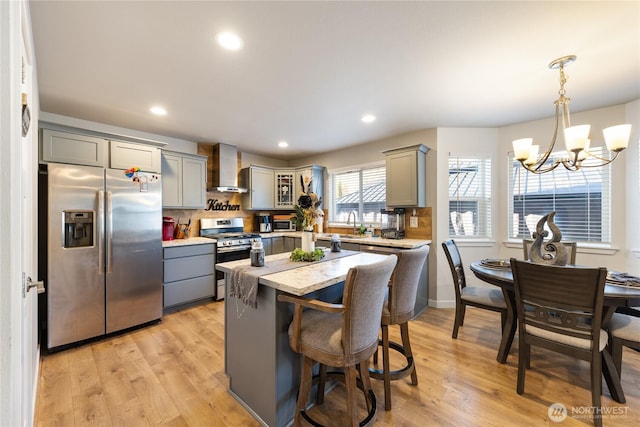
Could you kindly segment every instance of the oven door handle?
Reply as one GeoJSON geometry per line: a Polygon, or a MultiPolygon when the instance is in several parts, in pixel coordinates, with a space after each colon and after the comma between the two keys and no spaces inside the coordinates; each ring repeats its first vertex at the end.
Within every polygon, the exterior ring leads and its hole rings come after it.
{"type": "Polygon", "coordinates": [[[217,247],[217,252],[220,253],[243,252],[242,251],[250,250],[251,249],[251,245],[238,245],[240,246],[226,247],[217,247]]]}

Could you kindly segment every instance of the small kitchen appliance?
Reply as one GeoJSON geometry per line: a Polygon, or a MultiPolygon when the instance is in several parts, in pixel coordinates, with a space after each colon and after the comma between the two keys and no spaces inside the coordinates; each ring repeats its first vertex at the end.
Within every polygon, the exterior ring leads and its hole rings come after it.
{"type": "Polygon", "coordinates": [[[270,233],[272,230],[271,220],[271,216],[269,213],[261,212],[256,215],[256,225],[255,230],[261,233],[270,233]]]}
{"type": "Polygon", "coordinates": [[[169,217],[163,217],[162,236],[162,240],[165,241],[169,241],[174,239],[175,221],[173,218],[169,217]]]}
{"type": "Polygon", "coordinates": [[[272,228],[274,232],[291,231],[296,231],[296,224],[290,219],[294,214],[292,213],[287,215],[282,214],[274,215],[273,220],[272,228]]]}
{"type": "Polygon", "coordinates": [[[381,237],[391,239],[403,239],[405,236],[405,208],[396,208],[392,210],[381,209],[380,213],[382,218],[381,225],[381,237]]]}
{"type": "MultiPolygon", "coordinates": [[[[220,219],[208,218],[204,218],[200,219],[200,236],[208,238],[215,239],[216,252],[215,259],[215,263],[220,263],[245,259],[250,259],[252,246],[254,242],[263,242],[259,233],[244,233],[243,220],[240,216],[235,218],[224,218],[220,219]]],[[[225,294],[225,284],[224,273],[216,270],[216,299],[219,300],[223,299],[225,294]]]]}

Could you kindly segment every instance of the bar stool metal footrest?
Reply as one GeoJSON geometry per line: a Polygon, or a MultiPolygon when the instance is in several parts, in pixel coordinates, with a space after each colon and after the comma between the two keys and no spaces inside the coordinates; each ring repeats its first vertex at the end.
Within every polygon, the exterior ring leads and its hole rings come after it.
{"type": "MultiPolygon", "coordinates": [[[[373,391],[371,389],[368,396],[371,405],[371,409],[365,418],[359,422],[359,426],[362,427],[373,425],[373,423],[377,409],[376,397],[373,391]]],[[[344,372],[340,371],[332,371],[326,373],[325,380],[336,380],[344,384],[344,372]]],[[[315,427],[325,427],[324,425],[319,423],[312,419],[308,413],[305,410],[300,412],[303,418],[309,423],[315,427]]],[[[312,385],[320,385],[320,374],[312,376],[312,385]]],[[[357,378],[357,387],[364,392],[364,387],[360,378],[357,378]]],[[[324,395],[321,399],[319,396],[316,400],[317,404],[323,401],[324,395]]],[[[320,390],[324,390],[324,385],[318,389],[320,390]]]]}
{"type": "MultiPolygon", "coordinates": [[[[404,356],[407,362],[406,366],[402,368],[396,370],[390,371],[390,378],[392,381],[401,379],[406,377],[412,373],[415,365],[413,356],[407,356],[403,346],[393,341],[389,341],[389,348],[394,350],[398,352],[404,356]]],[[[377,369],[373,368],[369,368],[370,377],[377,379],[384,379],[384,370],[377,369]]],[[[374,363],[377,363],[377,352],[374,356],[374,363]]],[[[383,346],[383,341],[379,339],[379,346],[383,346]]]]}

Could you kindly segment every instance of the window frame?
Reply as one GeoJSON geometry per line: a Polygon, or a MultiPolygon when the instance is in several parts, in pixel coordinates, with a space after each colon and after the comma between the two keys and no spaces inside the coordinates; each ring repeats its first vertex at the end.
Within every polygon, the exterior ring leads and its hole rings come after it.
{"type": "MultiPolygon", "coordinates": [[[[558,197],[563,192],[555,189],[562,189],[571,188],[577,186],[562,186],[563,183],[575,182],[577,178],[581,177],[585,178],[580,182],[585,189],[597,183],[600,188],[600,193],[592,192],[601,196],[598,207],[600,235],[599,240],[590,240],[576,234],[575,229],[584,229],[583,223],[572,222],[564,226],[558,223],[558,212],[555,221],[561,230],[563,240],[576,241],[579,247],[611,248],[613,243],[612,217],[613,213],[612,204],[612,189],[613,173],[611,164],[595,168],[584,167],[577,171],[568,171],[561,165],[551,172],[536,174],[526,171],[514,157],[514,153],[510,151],[507,156],[508,185],[507,190],[507,218],[513,218],[515,201],[514,193],[516,185],[527,186],[520,181],[517,185],[516,180],[523,177],[530,178],[526,174],[530,175],[533,179],[552,180],[554,184],[559,183],[554,188],[549,199],[549,203],[553,203],[554,207],[563,202],[562,197],[558,197]],[[589,180],[584,176],[600,172],[601,180],[589,180]],[[561,174],[570,177],[553,179],[556,174],[561,174]]],[[[523,238],[520,232],[514,237],[514,219],[508,219],[506,227],[507,241],[514,242],[520,242],[523,238]]],[[[583,221],[588,224],[594,222],[590,210],[591,196],[585,196],[584,200],[576,199],[583,203],[588,214],[583,217],[583,221]]],[[[608,152],[602,147],[592,147],[591,151],[597,156],[605,158],[608,152]]],[[[561,153],[552,153],[548,162],[561,156],[561,153]]],[[[589,236],[590,231],[585,231],[585,237],[589,236]]],[[[526,188],[518,194],[526,194],[526,188]]],[[[568,220],[566,216],[559,222],[568,220]]],[[[595,228],[596,224],[590,227],[595,228]]],[[[570,202],[564,201],[568,205],[570,202]]]]}
{"type": "MultiPolygon", "coordinates": [[[[453,238],[459,241],[488,241],[493,240],[492,231],[493,229],[492,224],[493,192],[492,183],[493,179],[492,172],[492,164],[494,160],[490,154],[484,153],[457,153],[449,152],[448,157],[448,218],[447,218],[449,238],[453,238]],[[461,168],[460,162],[478,162],[477,167],[481,169],[480,175],[473,179],[479,178],[483,181],[479,184],[474,183],[474,187],[478,191],[482,190],[482,194],[477,196],[465,196],[460,198],[458,191],[455,191],[455,198],[452,198],[451,185],[453,185],[451,180],[452,162],[454,159],[458,164],[458,168],[461,168]],[[460,234],[456,234],[452,221],[451,212],[451,203],[476,203],[476,209],[477,221],[474,221],[474,234],[465,234],[463,226],[460,234]]],[[[457,187],[460,188],[459,182],[457,187]]]]}
{"type": "MultiPolygon", "coordinates": [[[[364,171],[374,169],[382,169],[378,172],[385,184],[385,195],[386,193],[386,162],[377,162],[330,170],[327,171],[327,187],[325,193],[326,207],[328,210],[328,225],[338,227],[349,227],[354,225],[346,222],[337,220],[336,215],[337,208],[334,191],[336,176],[351,173],[358,173],[359,177],[359,181],[358,185],[360,194],[362,194],[363,188],[362,176],[364,171]]],[[[381,217],[378,221],[367,220],[365,221],[363,217],[364,209],[364,202],[361,196],[358,205],[358,209],[356,221],[357,225],[366,223],[366,226],[372,226],[378,228],[381,226],[381,217]]],[[[382,206],[385,207],[386,203],[386,196],[385,201],[382,206]]]]}

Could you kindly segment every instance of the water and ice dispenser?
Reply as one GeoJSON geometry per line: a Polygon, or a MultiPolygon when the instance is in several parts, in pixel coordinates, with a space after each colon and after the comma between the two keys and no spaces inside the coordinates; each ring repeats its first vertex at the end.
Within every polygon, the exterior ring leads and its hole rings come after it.
{"type": "Polygon", "coordinates": [[[64,248],[89,247],[94,245],[94,212],[90,211],[64,211],[64,248]]]}

